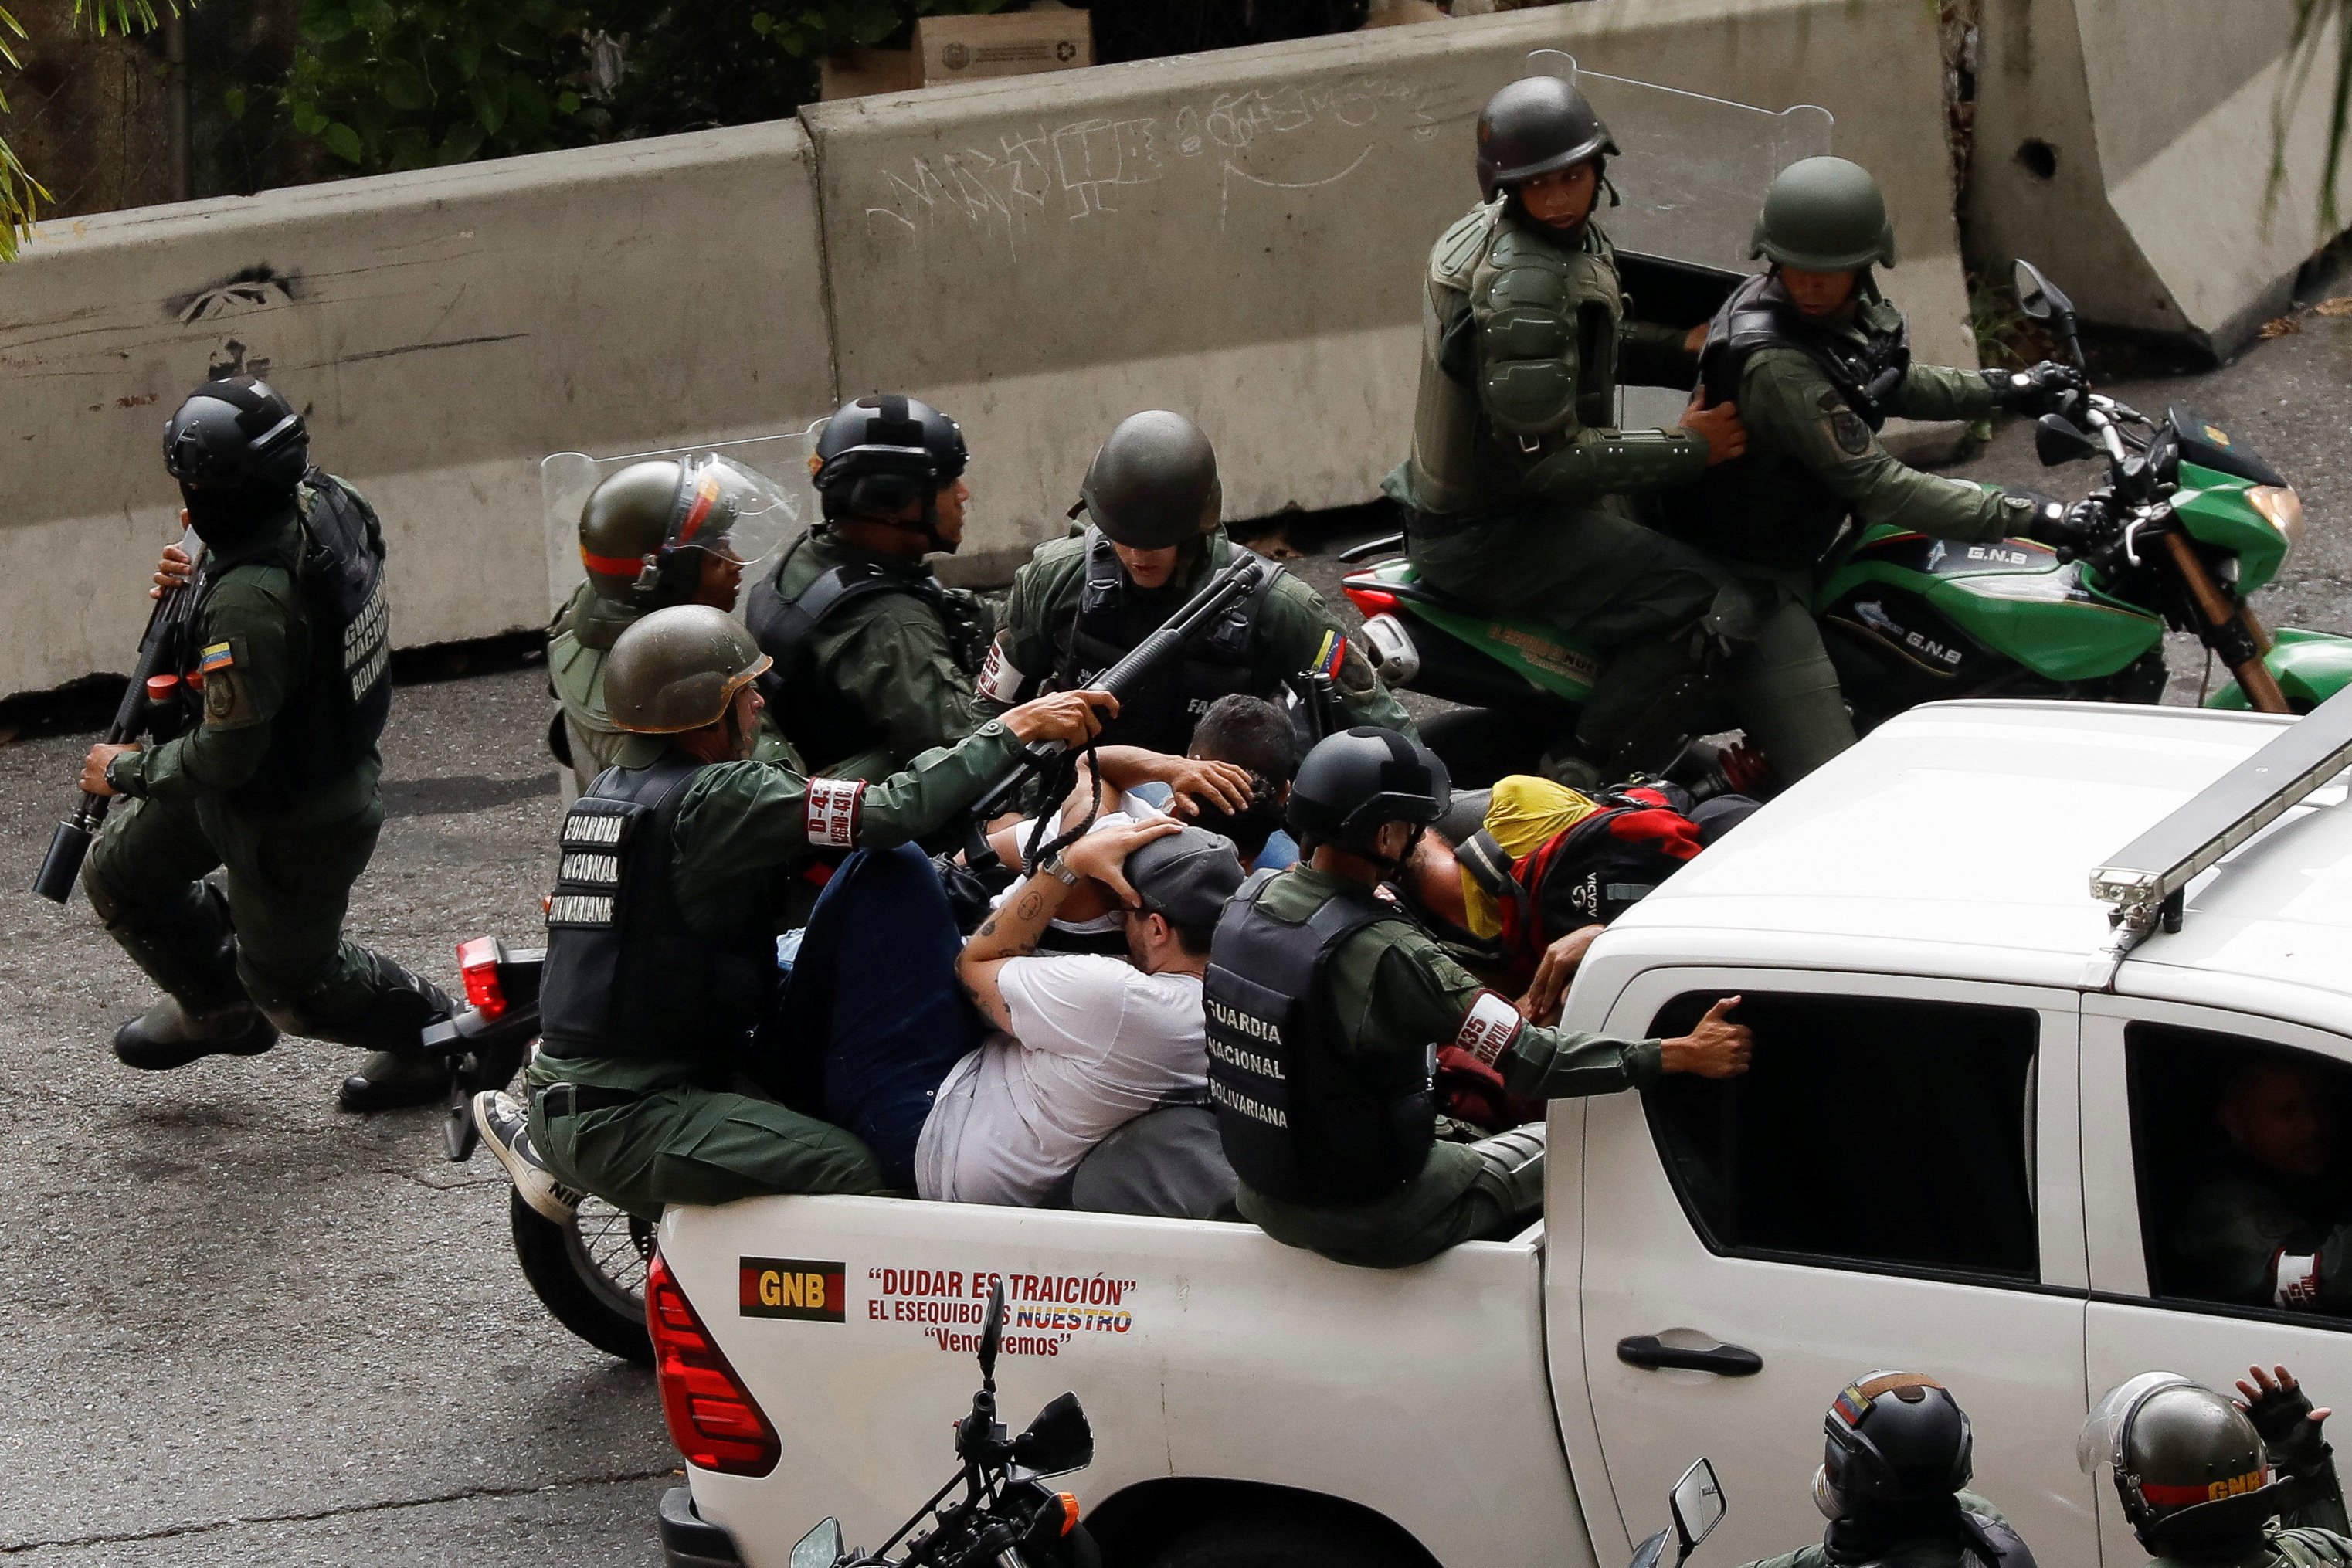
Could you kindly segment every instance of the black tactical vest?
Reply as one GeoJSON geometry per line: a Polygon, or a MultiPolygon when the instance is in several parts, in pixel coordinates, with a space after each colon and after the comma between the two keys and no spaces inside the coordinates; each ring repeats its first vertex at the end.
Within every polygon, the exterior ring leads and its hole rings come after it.
{"type": "MultiPolygon", "coordinates": [[[[1236,602],[1220,619],[1189,638],[1177,657],[1122,695],[1119,714],[1106,724],[1097,743],[1134,745],[1180,757],[1188,751],[1193,729],[1209,706],[1223,696],[1244,692],[1265,696],[1255,678],[1255,619],[1282,569],[1275,564],[1264,573],[1257,588],[1236,602]]],[[[1078,608],[1063,643],[1054,681],[1059,689],[1076,689],[1118,662],[1173,615],[1183,602],[1170,590],[1146,597],[1132,587],[1108,539],[1090,524],[1085,535],[1084,580],[1078,608]]]]}
{"type": "Polygon", "coordinates": [[[1328,958],[1347,937],[1375,921],[1402,918],[1366,890],[1336,895],[1302,921],[1293,922],[1262,909],[1258,897],[1276,872],[1258,872],[1231,900],[1218,923],[1204,982],[1209,1089],[1226,1156],[1242,1180],[1257,1192],[1280,1201],[1343,1204],[1372,1201],[1391,1194],[1419,1173],[1434,1141],[1433,1047],[1418,1047],[1407,1057],[1342,1052],[1323,1011],[1323,978],[1328,958]]]}
{"type": "Polygon", "coordinates": [[[560,875],[546,912],[549,935],[541,994],[544,1046],[551,1056],[645,1058],[724,1066],[764,1016],[773,997],[775,973],[773,935],[763,921],[713,937],[689,931],[677,909],[672,884],[672,856],[677,812],[703,764],[674,753],[649,768],[605,770],[563,818],[560,875]]]}
{"type": "Polygon", "coordinates": [[[819,627],[845,606],[876,594],[901,592],[923,601],[946,626],[952,656],[966,675],[977,675],[985,642],[977,621],[962,614],[941,585],[928,574],[894,574],[870,562],[847,562],[821,573],[790,600],[776,587],[794,553],[808,542],[805,534],[778,566],[753,584],[745,600],[745,623],[772,663],[757,683],[783,735],[814,764],[855,755],[886,744],[883,726],[810,666],[809,647],[819,627]]]}
{"type": "Polygon", "coordinates": [[[232,799],[257,809],[282,809],[305,792],[342,779],[372,753],[388,721],[392,694],[389,678],[390,613],[383,575],[384,547],[379,521],[365,500],[331,476],[313,468],[306,474],[298,498],[290,552],[263,558],[287,569],[301,599],[308,633],[308,659],[271,721],[269,748],[251,781],[232,793],[232,799]]]}
{"type": "MultiPolygon", "coordinates": [[[[1760,452],[1752,447],[1746,455],[1708,468],[1699,481],[1660,497],[1669,532],[1726,558],[1777,567],[1801,568],[1814,563],[1834,542],[1850,506],[1809,468],[1784,454],[1760,452]]],[[[1767,348],[1794,348],[1812,361],[1848,409],[1873,434],[1883,427],[1912,363],[1906,325],[1869,332],[1865,341],[1811,326],[1790,305],[1767,290],[1773,279],[1766,273],[1742,283],[1713,317],[1700,357],[1700,379],[1711,403],[1738,402],[1745,367],[1754,354],[1767,348]]],[[[1806,412],[1808,416],[1837,416],[1827,408],[1806,412]]]]}

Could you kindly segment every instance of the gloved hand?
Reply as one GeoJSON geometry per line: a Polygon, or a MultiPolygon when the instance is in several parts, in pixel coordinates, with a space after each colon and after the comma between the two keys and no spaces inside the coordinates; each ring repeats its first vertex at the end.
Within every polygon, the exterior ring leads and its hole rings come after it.
{"type": "Polygon", "coordinates": [[[2023,371],[1985,370],[1980,373],[1995,395],[1996,406],[2009,411],[2033,414],[2062,411],[2067,402],[2088,387],[2084,375],[2074,367],[2045,360],[2023,371]]]}
{"type": "Polygon", "coordinates": [[[2033,519],[2025,531],[2027,536],[2050,546],[2080,552],[2101,541],[2110,531],[2110,521],[2105,502],[2095,496],[2062,507],[2053,502],[2036,506],[2033,519]]]}
{"type": "Polygon", "coordinates": [[[2273,1468],[2282,1474],[2302,1478],[2323,1473],[2333,1453],[2321,1430],[2328,1411],[2316,1409],[2293,1376],[2282,1365],[2273,1373],[2257,1366],[2249,1368],[2252,1381],[2239,1380],[2240,1403],[2267,1448],[2273,1468]]]}

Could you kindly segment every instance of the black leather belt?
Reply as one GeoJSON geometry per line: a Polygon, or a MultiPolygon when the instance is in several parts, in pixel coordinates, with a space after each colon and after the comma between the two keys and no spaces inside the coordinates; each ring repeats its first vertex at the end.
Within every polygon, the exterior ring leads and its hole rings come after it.
{"type": "Polygon", "coordinates": [[[614,1108],[636,1102],[646,1097],[643,1092],[562,1082],[546,1087],[538,1093],[543,1117],[550,1121],[576,1113],[614,1108]]]}

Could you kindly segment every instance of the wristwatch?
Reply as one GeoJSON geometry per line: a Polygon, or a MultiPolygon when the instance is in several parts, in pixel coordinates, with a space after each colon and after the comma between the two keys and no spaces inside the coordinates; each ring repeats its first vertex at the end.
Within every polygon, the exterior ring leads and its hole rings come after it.
{"type": "Polygon", "coordinates": [[[1081,879],[1080,874],[1069,868],[1058,851],[1043,859],[1036,868],[1038,873],[1053,877],[1067,887],[1074,887],[1081,879]]]}
{"type": "Polygon", "coordinates": [[[132,792],[126,788],[117,771],[125,757],[132,755],[132,752],[125,751],[117,753],[108,761],[104,773],[105,782],[120,795],[129,797],[132,792]]]}

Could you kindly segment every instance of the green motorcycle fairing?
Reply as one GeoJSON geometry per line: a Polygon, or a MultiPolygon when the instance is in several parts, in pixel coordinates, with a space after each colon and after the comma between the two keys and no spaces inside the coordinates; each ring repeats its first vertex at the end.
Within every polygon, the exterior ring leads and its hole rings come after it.
{"type": "MultiPolygon", "coordinates": [[[[2273,631],[2273,646],[2263,659],[2294,712],[2306,712],[2352,683],[2352,637],[2280,626],[2273,631]]],[[[2234,679],[2205,698],[2204,707],[2246,711],[2252,706],[2234,679]]]]}
{"type": "Polygon", "coordinates": [[[2241,596],[2249,595],[2273,580],[2289,552],[2290,542],[2252,501],[2250,493],[2259,487],[2253,481],[2197,465],[2184,457],[2178,466],[2179,489],[2170,500],[2173,510],[2192,539],[2231,553],[2238,562],[2237,587],[2241,596]]]}
{"type": "Polygon", "coordinates": [[[1579,704],[1587,700],[1603,663],[1595,649],[1537,621],[1487,616],[1421,585],[1410,562],[1402,558],[1378,563],[1370,572],[1390,591],[1412,605],[1412,615],[1496,660],[1545,693],[1579,704]]]}
{"type": "Polygon", "coordinates": [[[1980,544],[1937,539],[1881,523],[1867,530],[1826,575],[1812,597],[1814,613],[1822,616],[1853,590],[1872,584],[1913,593],[1981,644],[2047,679],[2064,682],[2098,679],[2125,669],[2161,642],[2161,617],[2099,592],[2080,562],[2061,563],[2050,547],[2021,538],[1980,544]]]}

